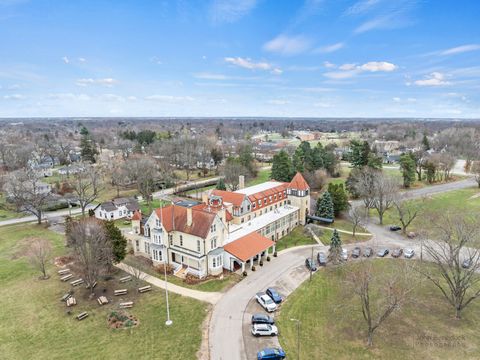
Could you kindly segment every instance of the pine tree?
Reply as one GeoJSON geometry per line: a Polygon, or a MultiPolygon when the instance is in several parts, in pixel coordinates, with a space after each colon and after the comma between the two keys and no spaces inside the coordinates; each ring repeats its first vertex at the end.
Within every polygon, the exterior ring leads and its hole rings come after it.
{"type": "Polygon", "coordinates": [[[423,135],[422,144],[424,151],[427,151],[431,149],[430,144],[428,138],[426,134],[423,135]]]}
{"type": "Polygon", "coordinates": [[[339,262],[341,258],[342,248],[342,244],[338,231],[334,229],[331,240],[330,241],[329,256],[330,260],[334,263],[338,263],[339,262]]]}
{"type": "Polygon", "coordinates": [[[293,179],[294,173],[292,163],[287,153],[282,149],[278,154],[274,155],[272,165],[271,174],[271,178],[278,181],[289,182],[293,179]]]}
{"type": "Polygon", "coordinates": [[[216,185],[216,189],[219,190],[227,191],[226,190],[226,186],[223,178],[220,178],[217,183],[216,185]]]}
{"type": "Polygon", "coordinates": [[[113,221],[103,221],[104,226],[106,235],[112,248],[112,252],[113,258],[114,263],[119,263],[125,258],[126,254],[127,239],[123,235],[120,230],[113,221]]]}
{"type": "Polygon", "coordinates": [[[334,219],[334,208],[332,198],[329,192],[327,191],[323,193],[323,194],[317,201],[317,206],[316,215],[320,217],[330,219],[334,219]]]}
{"type": "Polygon", "coordinates": [[[413,154],[408,153],[401,156],[399,161],[400,165],[400,169],[402,173],[403,180],[403,184],[405,188],[409,188],[415,181],[416,177],[416,165],[415,160],[412,155],[413,154]]]}
{"type": "Polygon", "coordinates": [[[80,143],[82,160],[92,162],[90,163],[95,163],[96,161],[95,156],[99,154],[97,150],[94,142],[87,128],[86,127],[82,127],[81,132],[80,130],[81,138],[80,143]]]}
{"type": "Polygon", "coordinates": [[[328,191],[331,195],[334,209],[334,213],[336,217],[337,216],[343,211],[347,210],[349,205],[347,195],[345,191],[344,186],[343,184],[338,184],[330,183],[328,186],[328,191]]]}

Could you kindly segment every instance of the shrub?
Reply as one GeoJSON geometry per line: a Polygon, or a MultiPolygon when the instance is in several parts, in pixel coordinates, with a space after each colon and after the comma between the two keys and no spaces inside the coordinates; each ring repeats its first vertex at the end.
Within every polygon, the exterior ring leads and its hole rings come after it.
{"type": "Polygon", "coordinates": [[[278,255],[276,250],[273,255],[275,257],[279,256],[278,255]]]}
{"type": "Polygon", "coordinates": [[[256,267],[254,266],[253,265],[251,270],[253,271],[256,271],[256,267]]]}
{"type": "Polygon", "coordinates": [[[243,273],[242,273],[245,278],[247,275],[247,271],[243,271],[243,273]]]}
{"type": "Polygon", "coordinates": [[[154,270],[159,273],[163,275],[165,273],[165,269],[167,274],[168,275],[172,275],[174,270],[173,268],[174,267],[169,264],[160,264],[156,266],[155,265],[154,270]]]}
{"type": "Polygon", "coordinates": [[[263,261],[260,261],[259,265],[262,266],[263,266],[263,261]]]}
{"type": "Polygon", "coordinates": [[[270,256],[267,256],[266,260],[269,261],[271,260],[270,256]]]}
{"type": "Polygon", "coordinates": [[[203,280],[192,274],[188,273],[185,277],[184,282],[187,284],[192,285],[197,284],[203,281],[203,280]]]}

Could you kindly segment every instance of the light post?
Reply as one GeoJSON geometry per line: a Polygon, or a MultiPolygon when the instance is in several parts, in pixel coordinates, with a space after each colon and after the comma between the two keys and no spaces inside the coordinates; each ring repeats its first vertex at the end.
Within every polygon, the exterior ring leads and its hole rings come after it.
{"type": "Polygon", "coordinates": [[[300,358],[300,327],[301,321],[297,319],[293,318],[289,319],[292,321],[295,321],[297,326],[297,360],[301,359],[300,358]]]}
{"type": "MultiPolygon", "coordinates": [[[[166,252],[166,260],[164,257],[164,269],[165,289],[166,303],[167,315],[167,319],[165,323],[165,325],[169,326],[173,324],[173,322],[170,318],[169,304],[168,291],[168,285],[166,268],[168,257],[168,249],[166,252]]],[[[161,206],[160,216],[161,226],[163,226],[163,206],[161,206]]],[[[163,190],[163,186],[162,185],[160,197],[160,201],[163,201],[163,197],[162,194],[163,190]]],[[[162,230],[162,241],[168,241],[168,239],[164,239],[163,232],[162,230]]],[[[165,248],[166,250],[166,245],[165,248]]]]}

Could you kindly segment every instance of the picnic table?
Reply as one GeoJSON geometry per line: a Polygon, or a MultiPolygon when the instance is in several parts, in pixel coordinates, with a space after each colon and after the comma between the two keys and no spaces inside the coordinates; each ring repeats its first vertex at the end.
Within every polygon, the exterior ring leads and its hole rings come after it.
{"type": "Polygon", "coordinates": [[[77,314],[77,319],[80,320],[82,320],[86,318],[87,316],[88,318],[88,314],[87,312],[84,312],[80,313],[78,316],[77,314]]]}
{"type": "Polygon", "coordinates": [[[119,290],[114,290],[114,295],[116,296],[123,295],[127,294],[127,289],[117,289],[119,290]]]}
{"type": "Polygon", "coordinates": [[[72,286],[77,286],[85,282],[84,281],[84,280],[80,278],[80,279],[75,280],[71,282],[70,282],[72,286]]]}
{"type": "Polygon", "coordinates": [[[64,276],[60,278],[60,280],[65,282],[70,279],[73,278],[73,274],[68,274],[64,275],[64,276]]]}
{"type": "Polygon", "coordinates": [[[99,304],[100,305],[108,304],[109,301],[108,300],[105,296],[100,296],[97,300],[97,301],[99,304]]]}
{"type": "Polygon", "coordinates": [[[133,278],[130,276],[127,276],[123,277],[119,279],[120,283],[124,283],[129,281],[133,278]]]}
{"type": "Polygon", "coordinates": [[[66,300],[66,303],[67,307],[73,306],[77,304],[76,301],[75,297],[72,296],[70,297],[66,300]]]}
{"type": "Polygon", "coordinates": [[[132,308],[133,306],[133,301],[128,301],[130,302],[123,302],[119,304],[120,308],[132,308]]]}
{"type": "Polygon", "coordinates": [[[69,273],[70,271],[70,269],[66,268],[67,269],[62,269],[58,271],[58,274],[61,275],[65,275],[69,273]]]}
{"type": "Polygon", "coordinates": [[[151,285],[149,285],[142,287],[138,288],[138,291],[141,293],[147,292],[151,290],[151,285]]]}

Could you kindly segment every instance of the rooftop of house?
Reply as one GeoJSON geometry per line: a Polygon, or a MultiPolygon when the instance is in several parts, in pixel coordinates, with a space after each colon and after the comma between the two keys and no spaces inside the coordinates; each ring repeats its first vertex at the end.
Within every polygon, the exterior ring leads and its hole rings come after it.
{"type": "Polygon", "coordinates": [[[284,185],[285,183],[272,180],[266,182],[248,187],[235,191],[235,193],[243,194],[248,196],[252,195],[284,185]]]}
{"type": "Polygon", "coordinates": [[[246,235],[224,246],[224,250],[237,258],[242,261],[246,261],[261,253],[275,244],[273,241],[255,232],[246,235]]]}

